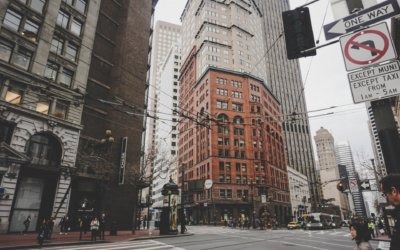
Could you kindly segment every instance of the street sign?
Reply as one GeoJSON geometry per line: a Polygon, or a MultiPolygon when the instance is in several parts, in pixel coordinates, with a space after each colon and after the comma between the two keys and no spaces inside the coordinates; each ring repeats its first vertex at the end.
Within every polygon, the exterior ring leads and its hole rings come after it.
{"type": "Polygon", "coordinates": [[[324,31],[326,40],[329,40],[347,33],[378,22],[396,15],[400,13],[400,9],[398,3],[394,0],[388,0],[383,2],[366,9],[362,10],[351,15],[335,21],[324,26],[324,31]]]}
{"type": "Polygon", "coordinates": [[[354,103],[358,103],[386,98],[400,94],[400,62],[396,60],[396,61],[362,70],[349,73],[348,77],[354,103]]]}
{"type": "Polygon", "coordinates": [[[213,183],[214,182],[210,179],[206,179],[208,180],[205,180],[204,184],[204,188],[208,190],[209,189],[212,187],[213,183]]]}
{"type": "Polygon", "coordinates": [[[340,38],[340,42],[343,54],[346,70],[349,71],[368,66],[396,58],[396,54],[390,34],[386,23],[384,22],[353,34],[347,35],[340,38]]]}
{"type": "Polygon", "coordinates": [[[370,180],[362,180],[364,181],[360,181],[360,190],[363,191],[371,191],[371,187],[369,181],[370,180]]]}

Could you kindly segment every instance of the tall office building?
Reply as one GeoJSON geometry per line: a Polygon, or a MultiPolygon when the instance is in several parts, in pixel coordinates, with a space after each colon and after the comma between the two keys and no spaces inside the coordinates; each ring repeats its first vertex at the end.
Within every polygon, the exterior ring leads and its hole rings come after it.
{"type": "Polygon", "coordinates": [[[71,181],[71,174],[75,169],[79,138],[82,129],[81,120],[84,94],[88,77],[89,68],[100,4],[100,0],[50,0],[34,0],[16,1],[2,0],[0,4],[1,27],[0,32],[0,186],[5,189],[5,195],[0,198],[0,233],[24,231],[23,221],[30,215],[31,219],[29,231],[35,232],[42,220],[54,216],[57,224],[60,218],[67,214],[70,197],[68,192],[71,181]]]}
{"type": "MultiPolygon", "coordinates": [[[[149,89],[148,106],[148,111],[151,117],[147,119],[146,136],[146,154],[150,154],[155,150],[154,146],[156,145],[155,137],[155,133],[157,129],[155,119],[152,117],[157,116],[158,95],[159,91],[156,90],[161,87],[160,83],[161,69],[170,50],[173,45],[181,43],[181,26],[179,25],[162,21],[157,21],[154,30],[154,35],[152,47],[151,64],[150,85],[149,89]]],[[[146,169],[149,171],[153,168],[154,161],[149,161],[150,166],[146,169]]]]}
{"type": "Polygon", "coordinates": [[[254,223],[256,218],[268,224],[278,222],[281,226],[291,217],[289,191],[282,130],[282,125],[279,119],[281,115],[279,102],[271,92],[265,79],[265,64],[263,58],[264,51],[261,13],[254,1],[244,0],[216,1],[212,0],[189,0],[182,14],[182,48],[183,62],[180,74],[180,95],[179,110],[181,117],[179,128],[179,164],[186,164],[185,179],[188,183],[187,190],[186,212],[189,219],[199,223],[221,222],[231,220],[248,219],[254,223]],[[204,191],[204,179],[210,179],[214,182],[211,188],[204,191]]]}
{"type": "Polygon", "coordinates": [[[263,16],[263,23],[264,43],[265,51],[261,53],[265,56],[266,69],[266,77],[265,81],[267,85],[280,102],[283,116],[281,120],[284,131],[285,152],[287,160],[288,166],[298,171],[307,176],[309,183],[312,208],[314,212],[321,199],[320,186],[316,176],[309,124],[302,80],[298,60],[288,60],[287,57],[283,34],[282,13],[284,11],[289,10],[289,0],[255,0],[258,5],[263,16]]]}
{"type": "Polygon", "coordinates": [[[320,169],[320,175],[323,188],[323,196],[325,200],[333,199],[332,203],[340,209],[340,215],[342,219],[348,219],[351,214],[349,203],[346,195],[337,190],[336,186],[338,181],[341,177],[339,170],[339,166],[336,160],[334,141],[334,139],[327,129],[321,127],[316,133],[314,137],[320,169]]]}
{"type": "MultiPolygon", "coordinates": [[[[335,148],[337,163],[341,165],[345,165],[348,174],[349,182],[358,182],[358,175],[355,168],[353,157],[352,153],[351,148],[348,142],[336,143],[335,148]]],[[[365,206],[363,197],[361,192],[358,188],[358,183],[357,187],[351,190],[351,195],[353,200],[355,213],[361,216],[365,216],[366,214],[365,206]]]]}
{"type": "MultiPolygon", "coordinates": [[[[181,64],[181,53],[179,44],[174,44],[171,47],[165,58],[164,62],[160,69],[159,87],[156,91],[158,100],[157,111],[156,130],[154,135],[155,139],[155,150],[154,165],[151,194],[152,204],[152,208],[161,208],[163,205],[163,196],[161,193],[163,187],[171,178],[175,184],[178,182],[178,162],[177,158],[179,133],[177,128],[179,120],[179,115],[177,111],[177,107],[179,102],[179,84],[178,86],[179,71],[181,64]]],[[[158,219],[157,215],[154,219],[158,219]]]]}

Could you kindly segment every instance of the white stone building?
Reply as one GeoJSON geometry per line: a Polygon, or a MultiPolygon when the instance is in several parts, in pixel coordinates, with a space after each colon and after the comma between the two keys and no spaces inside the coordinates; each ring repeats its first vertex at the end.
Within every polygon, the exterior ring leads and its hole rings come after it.
{"type": "Polygon", "coordinates": [[[292,208],[292,212],[293,220],[297,222],[298,218],[307,213],[311,212],[311,208],[309,188],[308,186],[309,184],[308,180],[306,176],[297,171],[292,168],[288,167],[288,174],[290,194],[290,200],[292,208]]]}

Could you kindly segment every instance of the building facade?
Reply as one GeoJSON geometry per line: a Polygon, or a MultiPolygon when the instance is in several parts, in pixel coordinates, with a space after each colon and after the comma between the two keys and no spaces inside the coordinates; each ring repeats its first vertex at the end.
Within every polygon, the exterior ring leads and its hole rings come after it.
{"type": "Polygon", "coordinates": [[[6,195],[0,201],[0,233],[21,232],[23,228],[23,222],[29,215],[31,219],[29,231],[36,232],[40,220],[55,217],[57,223],[60,218],[67,214],[69,196],[68,191],[71,181],[71,172],[75,170],[79,138],[82,128],[81,121],[84,93],[86,88],[91,56],[100,4],[100,0],[50,1],[43,0],[11,1],[5,0],[0,3],[1,28],[0,33],[0,165],[0,185],[5,188],[6,195]]]}
{"type": "Polygon", "coordinates": [[[265,64],[263,58],[264,49],[261,31],[261,14],[256,4],[252,1],[240,0],[233,1],[189,0],[182,15],[182,46],[183,62],[180,74],[180,93],[179,111],[182,118],[179,127],[179,164],[185,164],[186,215],[189,220],[198,223],[222,223],[230,221],[249,220],[253,225],[257,222],[262,225],[285,224],[291,216],[289,191],[282,128],[279,118],[281,113],[279,101],[272,94],[265,81],[265,64]],[[210,178],[214,182],[210,189],[205,190],[203,186],[195,184],[210,178]]]}
{"type": "Polygon", "coordinates": [[[153,208],[159,208],[163,206],[163,201],[164,197],[161,193],[163,187],[171,178],[175,184],[178,182],[178,161],[177,157],[179,136],[178,131],[179,113],[177,112],[177,108],[179,101],[179,87],[178,85],[179,71],[181,64],[181,53],[179,44],[174,44],[166,55],[164,63],[160,69],[159,87],[156,93],[158,102],[156,117],[157,115],[155,137],[155,149],[154,166],[152,182],[152,192],[151,196],[153,208]]]}
{"type": "MultiPolygon", "coordinates": [[[[348,142],[340,142],[335,145],[336,158],[338,164],[346,166],[347,174],[348,174],[349,182],[355,181],[354,182],[358,183],[358,179],[358,175],[355,168],[353,157],[352,153],[351,148],[348,142]]],[[[360,216],[366,216],[366,212],[364,202],[363,196],[361,192],[358,188],[358,184],[356,189],[351,190],[351,195],[354,205],[354,209],[356,214],[360,216]]]]}
{"type": "Polygon", "coordinates": [[[290,202],[292,207],[292,211],[293,221],[302,221],[302,216],[310,212],[311,207],[309,190],[307,177],[299,172],[289,167],[288,168],[288,174],[290,194],[290,202]]]}
{"type": "Polygon", "coordinates": [[[316,211],[317,206],[321,201],[321,188],[317,179],[314,161],[310,130],[304,93],[299,64],[298,60],[287,60],[284,38],[282,35],[283,27],[281,12],[289,10],[289,0],[283,0],[279,1],[271,0],[255,0],[262,14],[264,43],[265,51],[263,53],[265,61],[266,83],[281,104],[282,117],[281,121],[284,131],[285,153],[288,166],[298,171],[307,176],[309,182],[312,210],[316,211]]]}
{"type": "Polygon", "coordinates": [[[80,217],[86,218],[90,215],[105,212],[109,222],[115,221],[120,229],[132,229],[138,220],[139,207],[144,206],[138,196],[139,190],[143,187],[149,185],[149,179],[141,165],[144,161],[144,148],[146,124],[147,95],[149,90],[149,86],[153,30],[153,13],[157,1],[140,0],[140,1],[117,0],[113,1],[101,1],[100,9],[86,91],[82,122],[84,128],[81,133],[77,166],[77,171],[71,192],[71,200],[69,204],[70,217],[75,221],[80,217]]]}
{"type": "Polygon", "coordinates": [[[341,177],[339,166],[336,160],[335,148],[334,143],[334,139],[327,129],[321,127],[316,133],[314,137],[320,169],[320,175],[322,184],[323,192],[323,196],[325,200],[332,199],[331,204],[338,206],[340,210],[340,214],[338,214],[342,219],[346,219],[350,218],[351,214],[350,206],[346,194],[340,192],[336,187],[338,182],[341,177]]]}

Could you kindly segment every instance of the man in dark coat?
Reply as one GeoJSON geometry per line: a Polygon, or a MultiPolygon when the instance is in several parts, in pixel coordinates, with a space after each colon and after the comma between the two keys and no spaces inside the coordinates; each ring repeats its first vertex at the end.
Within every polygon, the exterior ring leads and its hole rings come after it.
{"type": "Polygon", "coordinates": [[[391,239],[391,243],[390,250],[400,250],[400,174],[390,174],[382,179],[380,182],[381,184],[381,191],[386,198],[388,202],[396,207],[395,212],[395,216],[394,216],[396,220],[391,239]]]}

